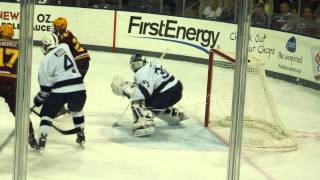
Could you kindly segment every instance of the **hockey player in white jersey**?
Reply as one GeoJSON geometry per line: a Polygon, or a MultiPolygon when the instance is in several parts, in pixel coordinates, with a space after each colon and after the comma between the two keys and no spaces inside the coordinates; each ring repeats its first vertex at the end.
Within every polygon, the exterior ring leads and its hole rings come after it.
{"type": "Polygon", "coordinates": [[[132,128],[133,135],[138,136],[146,136],[154,133],[154,123],[153,119],[155,116],[165,121],[170,125],[177,125],[186,118],[184,113],[173,106],[182,98],[182,89],[183,91],[182,83],[172,75],[170,74],[159,64],[147,62],[145,57],[140,54],[134,54],[130,60],[130,66],[134,73],[134,83],[129,82],[124,80],[118,76],[114,77],[111,86],[112,90],[114,94],[130,98],[131,102],[131,107],[134,118],[134,122],[132,128]]]}
{"type": "Polygon", "coordinates": [[[73,120],[75,127],[80,127],[81,131],[77,135],[76,143],[83,144],[85,140],[84,131],[84,115],[82,110],[86,100],[86,91],[82,77],[78,70],[72,55],[67,44],[58,44],[58,37],[52,33],[44,37],[41,41],[43,45],[41,49],[45,56],[41,62],[38,77],[39,84],[41,90],[34,99],[34,105],[38,107],[43,105],[40,114],[41,116],[40,129],[39,148],[42,149],[46,146],[47,136],[52,125],[52,120],[66,103],[72,114],[73,120]]]}

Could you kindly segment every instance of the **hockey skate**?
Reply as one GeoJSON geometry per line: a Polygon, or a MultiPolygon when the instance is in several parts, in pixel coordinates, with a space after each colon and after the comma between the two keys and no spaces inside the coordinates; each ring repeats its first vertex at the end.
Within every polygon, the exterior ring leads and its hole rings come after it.
{"type": "Polygon", "coordinates": [[[34,134],[29,134],[29,144],[32,149],[38,149],[38,144],[35,138],[34,134]]]}
{"type": "Polygon", "coordinates": [[[83,127],[80,132],[77,133],[76,143],[80,144],[78,145],[83,145],[85,142],[85,138],[84,131],[83,127]]]}
{"type": "Polygon", "coordinates": [[[45,147],[47,139],[47,134],[43,133],[41,133],[39,140],[39,144],[38,148],[39,150],[43,150],[45,147]]]}
{"type": "Polygon", "coordinates": [[[168,123],[168,125],[173,126],[175,126],[180,125],[181,121],[183,121],[189,118],[184,111],[175,107],[169,107],[164,111],[157,114],[157,117],[168,123]]]}
{"type": "Polygon", "coordinates": [[[150,135],[154,133],[154,128],[155,130],[154,126],[151,126],[147,127],[143,127],[140,129],[136,129],[138,130],[133,131],[133,135],[137,137],[149,136],[150,135]]]}
{"type": "Polygon", "coordinates": [[[178,117],[180,118],[180,122],[186,120],[190,118],[185,112],[182,111],[178,113],[178,117]]]}

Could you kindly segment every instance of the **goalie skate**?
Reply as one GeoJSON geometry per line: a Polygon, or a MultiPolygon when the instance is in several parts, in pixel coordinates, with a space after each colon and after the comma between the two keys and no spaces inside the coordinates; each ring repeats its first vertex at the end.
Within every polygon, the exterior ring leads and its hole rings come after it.
{"type": "Polygon", "coordinates": [[[180,112],[178,115],[180,119],[180,122],[186,120],[190,118],[185,112],[180,112]]]}
{"type": "Polygon", "coordinates": [[[168,123],[168,125],[173,126],[180,125],[180,122],[190,118],[186,115],[186,113],[182,111],[182,110],[175,107],[169,107],[164,111],[157,114],[157,117],[164,121],[168,123]]]}
{"type": "Polygon", "coordinates": [[[154,133],[154,128],[155,130],[154,126],[151,126],[143,128],[139,129],[135,129],[137,130],[133,131],[133,135],[137,137],[149,136],[150,135],[154,133]]]}

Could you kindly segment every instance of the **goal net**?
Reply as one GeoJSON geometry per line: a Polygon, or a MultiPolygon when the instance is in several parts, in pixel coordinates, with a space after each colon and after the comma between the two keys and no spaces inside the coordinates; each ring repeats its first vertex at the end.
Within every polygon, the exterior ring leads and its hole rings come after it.
{"type": "MultiPolygon", "coordinates": [[[[276,151],[288,151],[297,149],[297,144],[293,137],[283,124],[280,119],[269,89],[265,73],[264,63],[262,59],[249,57],[247,72],[245,101],[243,125],[242,138],[242,147],[246,148],[276,151]]],[[[229,140],[231,121],[233,86],[235,67],[235,59],[231,56],[213,48],[210,52],[208,67],[208,76],[205,119],[205,126],[208,127],[228,143],[229,140]]]]}

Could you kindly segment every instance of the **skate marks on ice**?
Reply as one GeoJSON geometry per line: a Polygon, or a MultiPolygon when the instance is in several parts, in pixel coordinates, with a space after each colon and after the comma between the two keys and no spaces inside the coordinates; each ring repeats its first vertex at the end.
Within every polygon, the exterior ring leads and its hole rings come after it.
{"type": "Polygon", "coordinates": [[[137,137],[133,136],[131,130],[131,126],[132,122],[127,119],[131,118],[128,116],[124,116],[122,121],[118,124],[120,125],[115,127],[110,126],[106,126],[103,130],[103,135],[107,138],[112,142],[122,144],[136,148],[149,149],[176,150],[204,151],[227,151],[228,147],[210,132],[195,121],[191,119],[184,121],[178,126],[169,126],[164,122],[156,118],[155,119],[155,132],[151,136],[143,137],[137,137]]]}

